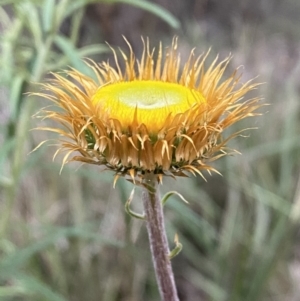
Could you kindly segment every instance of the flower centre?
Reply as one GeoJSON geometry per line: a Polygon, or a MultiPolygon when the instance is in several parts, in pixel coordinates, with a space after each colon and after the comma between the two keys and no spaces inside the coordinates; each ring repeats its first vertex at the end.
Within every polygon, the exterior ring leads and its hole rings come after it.
{"type": "Polygon", "coordinates": [[[179,113],[183,113],[190,109],[195,103],[204,103],[205,99],[200,92],[181,85],[180,84],[158,81],[132,81],[128,82],[121,82],[112,84],[99,88],[92,100],[98,109],[99,117],[106,116],[119,120],[123,128],[127,128],[132,122],[134,118],[134,113],[137,108],[137,119],[139,124],[144,123],[150,132],[156,132],[163,127],[165,121],[170,114],[175,115],[179,113]]]}

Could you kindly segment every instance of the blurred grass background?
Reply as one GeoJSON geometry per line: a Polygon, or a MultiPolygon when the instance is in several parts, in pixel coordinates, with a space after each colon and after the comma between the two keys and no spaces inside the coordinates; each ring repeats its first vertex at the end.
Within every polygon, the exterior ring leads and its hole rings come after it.
{"type": "MultiPolygon", "coordinates": [[[[207,183],[199,178],[176,180],[166,179],[162,188],[163,192],[176,189],[191,203],[187,206],[175,197],[168,201],[165,210],[168,234],[171,243],[176,232],[185,249],[172,261],[181,301],[211,300],[216,301],[300,301],[300,256],[299,233],[300,209],[300,138],[299,122],[300,62],[300,2],[296,0],[222,0],[176,0],[172,1],[112,0],[101,1],[81,0],[0,0],[0,15],[0,278],[0,301],[115,301],[159,300],[149,251],[146,231],[143,223],[128,217],[124,210],[124,204],[133,186],[122,179],[118,181],[116,190],[112,188],[112,174],[91,166],[78,167],[75,163],[65,167],[60,176],[60,160],[51,161],[56,148],[43,147],[31,154],[27,154],[41,141],[52,137],[49,133],[28,131],[42,123],[30,117],[40,108],[46,105],[45,101],[25,94],[37,90],[36,82],[43,81],[48,73],[72,66],[84,72],[88,72],[81,58],[89,57],[99,61],[112,58],[105,43],[127,50],[122,34],[129,40],[138,56],[142,50],[141,35],[149,37],[154,47],[160,40],[169,45],[174,35],[179,35],[179,49],[184,60],[194,46],[199,54],[212,46],[211,59],[218,53],[222,59],[232,52],[233,56],[228,72],[241,65],[243,82],[258,75],[257,81],[266,82],[255,93],[264,97],[269,106],[262,109],[265,115],[241,122],[235,128],[258,127],[246,137],[233,141],[231,146],[241,151],[243,155],[221,159],[213,165],[223,174],[210,176],[207,183]]],[[[142,210],[139,199],[141,191],[137,190],[134,202],[135,210],[142,210]]]]}

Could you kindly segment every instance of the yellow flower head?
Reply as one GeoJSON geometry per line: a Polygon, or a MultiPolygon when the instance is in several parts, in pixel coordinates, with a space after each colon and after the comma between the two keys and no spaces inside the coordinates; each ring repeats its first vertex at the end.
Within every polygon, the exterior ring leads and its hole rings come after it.
{"type": "Polygon", "coordinates": [[[244,95],[257,86],[250,81],[241,85],[235,71],[228,79],[222,79],[230,58],[218,63],[216,58],[206,70],[204,65],[207,55],[195,57],[193,50],[187,60],[182,66],[177,51],[177,40],[174,38],[172,45],[164,53],[161,43],[157,52],[149,47],[149,40],[144,45],[144,51],[140,60],[136,59],[129,42],[129,57],[122,51],[119,51],[126,70],[121,70],[114,50],[116,69],[104,62],[99,65],[91,61],[88,65],[95,74],[96,81],[74,69],[66,72],[69,78],[54,73],[54,80],[42,86],[49,92],[38,94],[51,100],[60,110],[42,109],[42,117],[54,120],[62,124],[63,128],[44,128],[58,133],[64,137],[57,152],[67,150],[62,164],[73,161],[103,165],[115,172],[117,176],[128,175],[134,182],[137,176],[142,178],[145,173],[154,172],[161,181],[162,175],[185,176],[184,171],[202,175],[202,170],[214,170],[208,163],[228,153],[226,146],[228,140],[237,135],[223,138],[224,129],[243,118],[254,115],[254,111],[259,107],[259,98],[241,101],[244,95]],[[81,155],[71,156],[74,152],[81,155]]]}

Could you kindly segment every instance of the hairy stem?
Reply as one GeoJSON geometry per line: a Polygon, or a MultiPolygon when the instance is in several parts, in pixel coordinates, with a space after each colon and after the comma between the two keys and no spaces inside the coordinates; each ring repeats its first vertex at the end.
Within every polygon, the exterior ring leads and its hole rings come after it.
{"type": "Polygon", "coordinates": [[[164,219],[163,210],[158,190],[158,185],[155,176],[152,174],[148,174],[145,179],[145,183],[148,188],[145,188],[143,192],[143,201],[147,225],[149,240],[156,277],[162,301],[179,301],[175,284],[171,263],[169,257],[169,250],[164,223],[164,219]]]}

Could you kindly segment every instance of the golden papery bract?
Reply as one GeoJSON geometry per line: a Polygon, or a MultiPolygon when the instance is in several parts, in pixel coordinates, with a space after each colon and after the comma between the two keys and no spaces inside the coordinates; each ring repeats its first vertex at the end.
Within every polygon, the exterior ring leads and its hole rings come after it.
{"type": "Polygon", "coordinates": [[[204,63],[208,53],[204,56],[195,57],[193,51],[185,64],[180,69],[180,61],[177,52],[177,42],[175,38],[172,45],[163,55],[161,44],[158,50],[157,59],[154,59],[154,50],[150,51],[148,40],[145,44],[144,51],[141,59],[137,60],[129,44],[130,53],[127,57],[121,50],[121,58],[125,64],[125,71],[121,72],[115,51],[113,50],[117,67],[116,70],[107,63],[97,64],[89,60],[88,65],[95,73],[97,81],[73,69],[66,72],[68,79],[58,74],[53,74],[54,78],[51,82],[43,85],[45,92],[37,94],[52,101],[60,110],[53,110],[46,108],[41,110],[39,116],[57,121],[64,126],[57,128],[39,128],[56,132],[66,138],[61,141],[56,154],[64,150],[67,151],[63,161],[63,165],[70,161],[75,161],[103,165],[112,170],[118,175],[128,175],[135,181],[137,176],[142,177],[147,172],[155,172],[161,181],[163,175],[185,176],[184,171],[202,175],[202,170],[214,170],[208,163],[228,153],[226,147],[227,142],[238,134],[223,138],[224,129],[236,122],[246,117],[255,115],[254,111],[259,107],[259,98],[241,101],[245,94],[257,86],[250,81],[241,86],[235,72],[226,79],[222,79],[230,58],[218,63],[217,59],[205,70],[204,63]],[[191,90],[203,97],[203,101],[196,101],[186,110],[174,113],[170,112],[162,120],[158,127],[153,119],[144,123],[139,122],[139,106],[135,106],[131,117],[127,118],[123,116],[118,119],[118,110],[111,114],[107,104],[105,111],[95,98],[96,94],[104,87],[124,82],[128,83],[138,81],[148,81],[166,83],[174,83],[191,90]],[[71,157],[76,151],[79,155],[71,157]]]}

